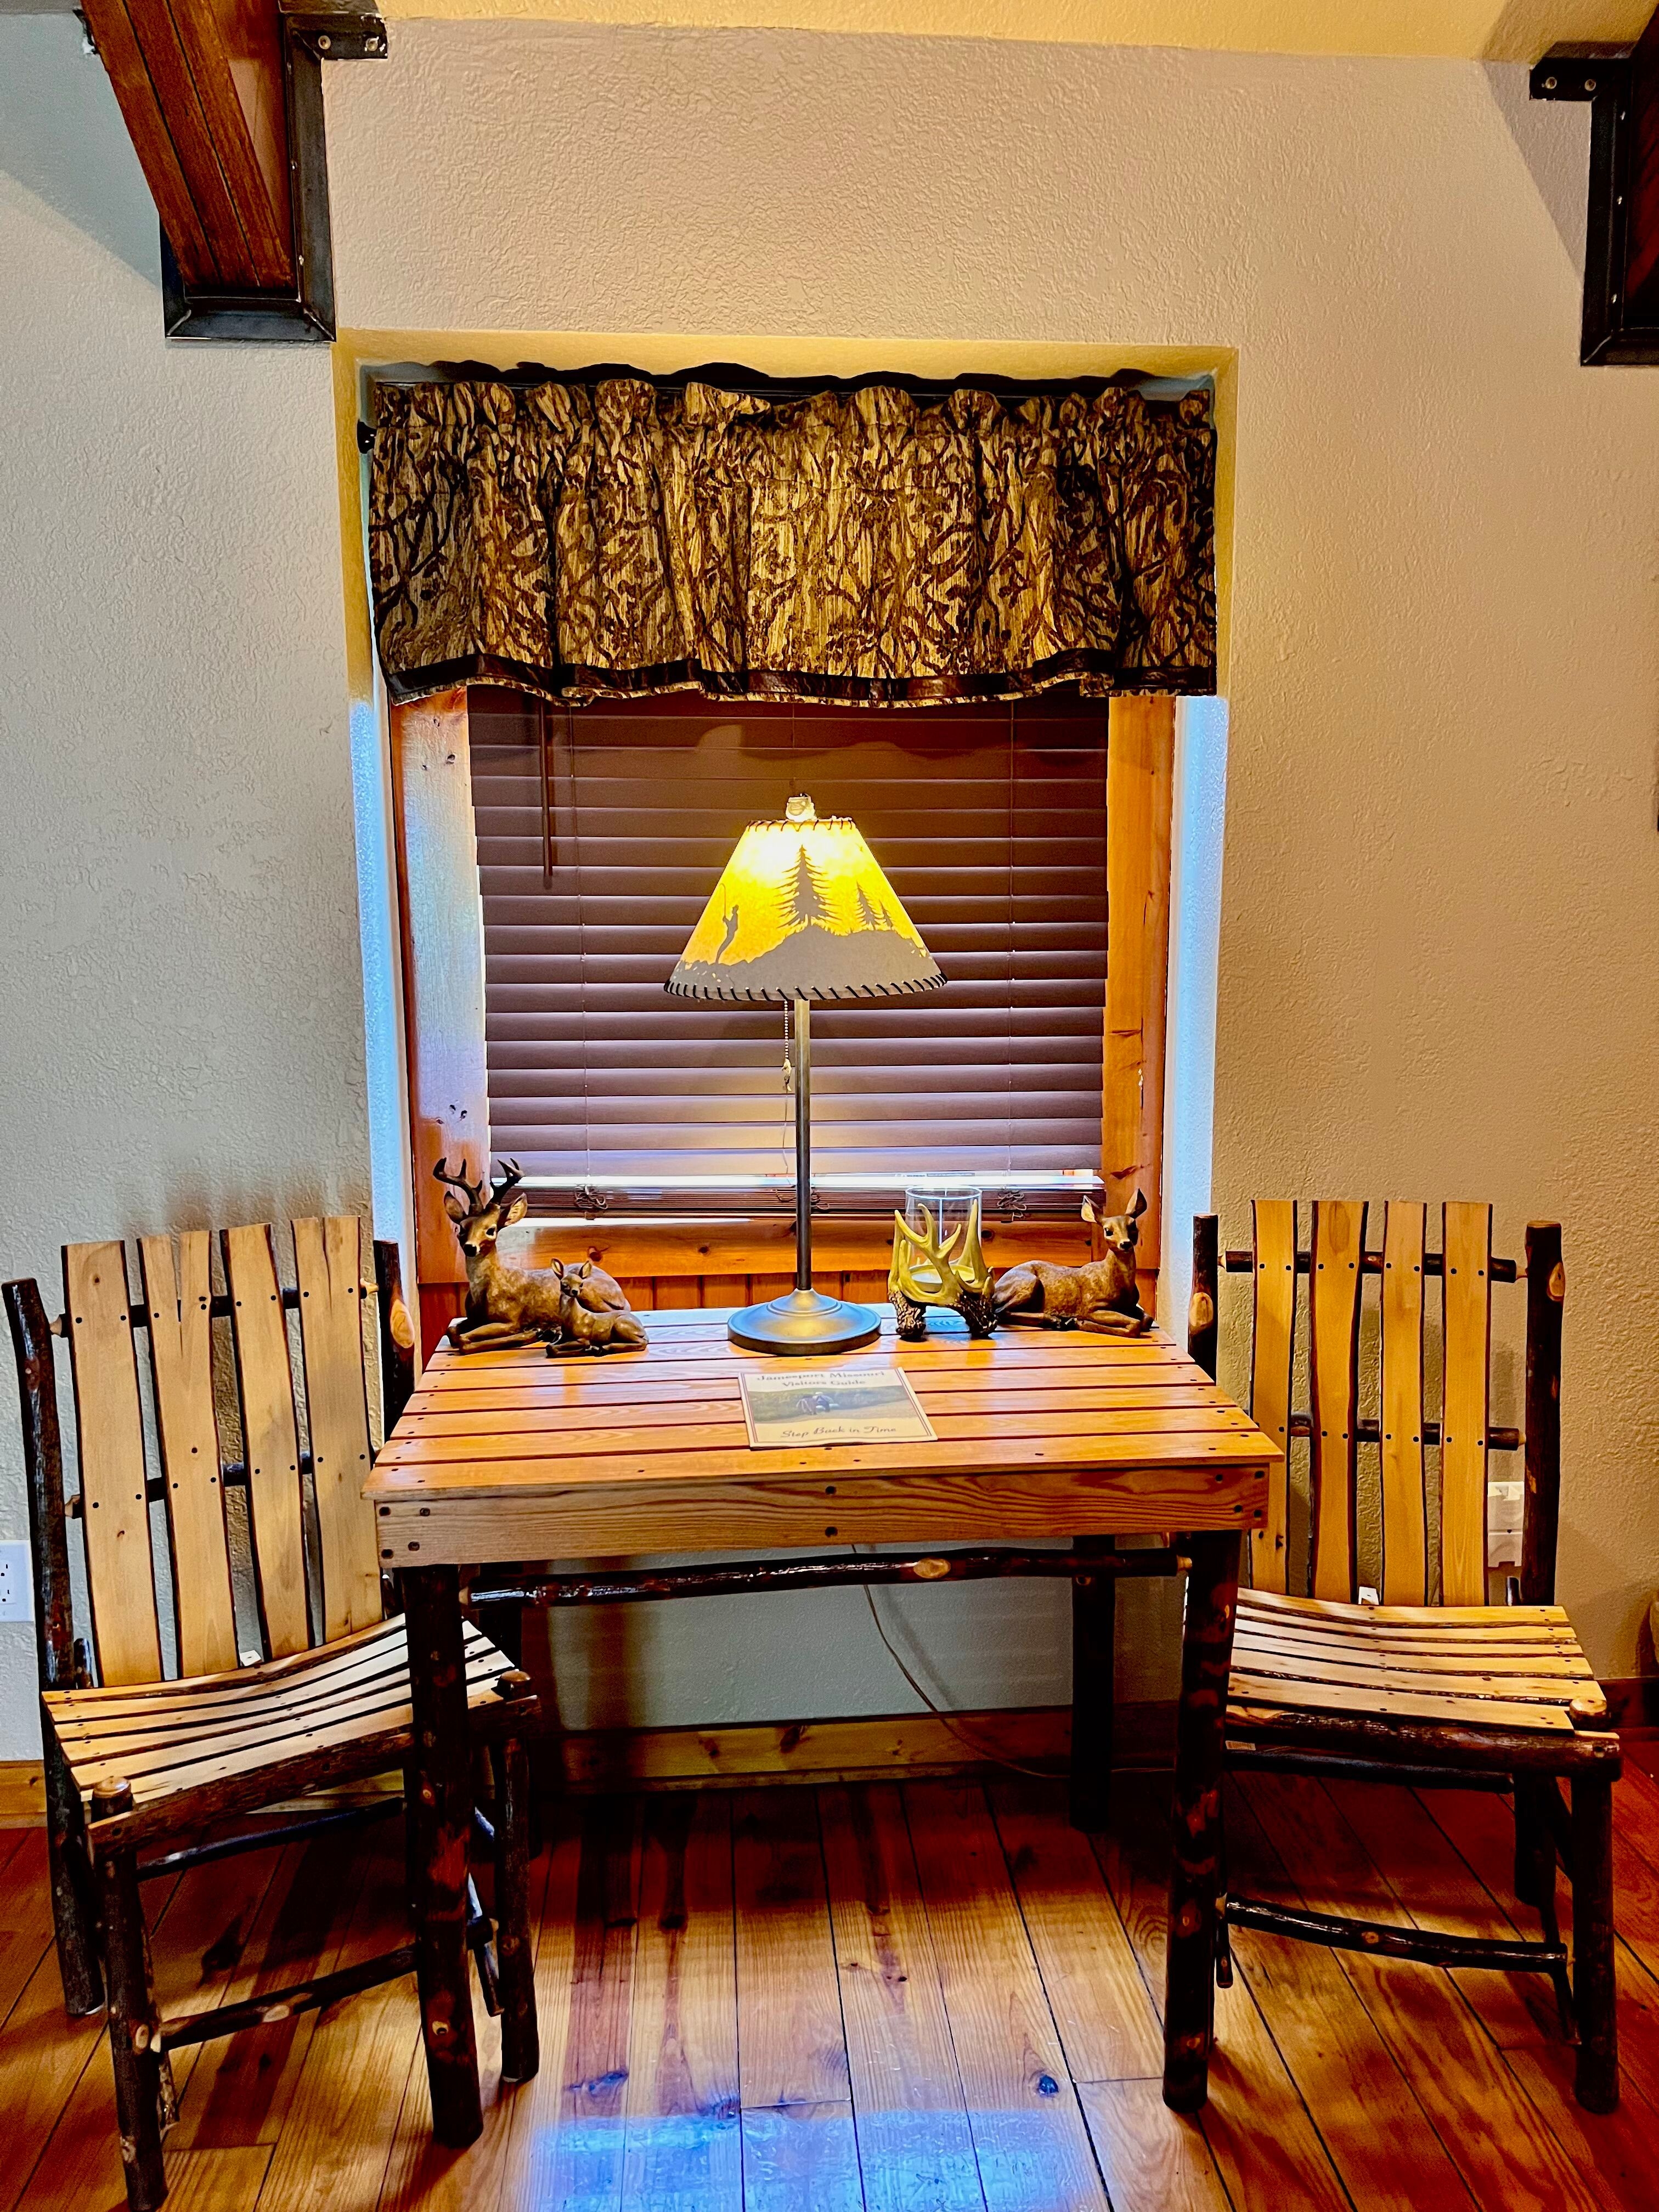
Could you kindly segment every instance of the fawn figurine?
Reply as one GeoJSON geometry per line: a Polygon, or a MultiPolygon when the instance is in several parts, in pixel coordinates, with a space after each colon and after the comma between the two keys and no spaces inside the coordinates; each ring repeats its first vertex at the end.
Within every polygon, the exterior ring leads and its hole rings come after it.
{"type": "Polygon", "coordinates": [[[567,1349],[592,1352],[639,1348],[647,1341],[643,1327],[628,1308],[626,1297],[611,1274],[587,1261],[568,1269],[558,1260],[544,1269],[516,1267],[498,1253],[499,1235],[524,1217],[527,1205],[517,1164],[506,1161],[486,1194],[483,1181],[473,1184],[464,1174],[451,1176],[442,1158],[434,1170],[435,1179],[447,1187],[444,1207],[456,1231],[467,1271],[466,1311],[450,1324],[448,1336],[457,1351],[499,1351],[544,1341],[550,1352],[567,1349]]]}
{"type": "Polygon", "coordinates": [[[1139,1306],[1135,1264],[1141,1217],[1146,1210],[1145,1194],[1137,1189],[1133,1205],[1122,1216],[1101,1217],[1091,1201],[1085,1200],[1081,1215],[1091,1226],[1098,1224],[1104,1245],[1103,1257],[1078,1267],[1039,1260],[1023,1263],[1006,1271],[996,1283],[994,1303],[998,1323],[1061,1328],[1079,1327],[1095,1331],[1133,1335],[1144,1333],[1152,1320],[1139,1306]]]}

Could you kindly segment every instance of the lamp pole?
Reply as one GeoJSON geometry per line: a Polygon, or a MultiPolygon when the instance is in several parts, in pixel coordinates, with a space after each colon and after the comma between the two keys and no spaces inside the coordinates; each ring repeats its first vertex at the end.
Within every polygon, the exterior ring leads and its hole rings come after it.
{"type": "Polygon", "coordinates": [[[804,994],[797,993],[793,1000],[793,1057],[796,1127],[797,1252],[796,1289],[809,1291],[812,1289],[811,1152],[811,1002],[804,994]]]}

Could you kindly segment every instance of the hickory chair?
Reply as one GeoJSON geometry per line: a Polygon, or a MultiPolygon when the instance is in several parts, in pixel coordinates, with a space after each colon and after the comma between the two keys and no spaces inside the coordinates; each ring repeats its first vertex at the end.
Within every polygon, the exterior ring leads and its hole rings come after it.
{"type": "MultiPolygon", "coordinates": [[[[132,2212],[152,2212],[167,2194],[161,2139],[174,2114],[171,2051],[336,2000],[429,1965],[423,1929],[412,1944],[283,1991],[192,2014],[158,2018],[139,1891],[143,1878],[394,1812],[398,1796],[250,1830],[244,1817],[302,1793],[398,1767],[412,1750],[405,1623],[386,1616],[374,1514],[361,1493],[371,1464],[362,1302],[377,1292],[386,1425],[413,1388],[413,1332],[398,1288],[396,1246],[375,1243],[376,1283],[362,1281],[360,1223],[349,1217],[293,1223],[296,1284],[283,1286],[268,1225],[221,1232],[225,1295],[212,1294],[209,1232],[140,1239],[141,1295],[132,1297],[121,1242],[64,1248],[64,1320],[50,1324],[33,1279],[4,1285],[22,1397],[43,1711],[52,1900],[65,2003],[72,2014],[96,2009],[106,1982],[122,2157],[132,2212]],[[216,1411],[216,1319],[228,1322],[243,1458],[224,1459],[216,1411]],[[52,1335],[68,1339],[81,1480],[66,1499],[52,1335]],[[166,1680],[149,1509],[164,1504],[176,1670],[166,1680]],[[81,1522],[96,1685],[72,1625],[68,1523],[81,1522]],[[231,1488],[244,1493],[251,1588],[239,1623],[231,1488]],[[149,1341],[149,1421],[139,1387],[137,1335],[149,1341]],[[298,1312],[301,1388],[296,1398],[289,1312],[298,1312]],[[140,1848],[183,1843],[141,1865],[140,1848]],[[244,1662],[248,1637],[260,1642],[259,1663],[244,1662]],[[146,1431],[155,1438],[158,1469],[148,1467],[146,1431]]],[[[467,1931],[487,2005],[501,2014],[502,2074],[520,2080],[537,2071],[538,2045],[527,1918],[526,1733],[537,1706],[513,1660],[468,1626],[465,1692],[474,1731],[492,1748],[496,1820],[478,1829],[495,1846],[499,1968],[470,1881],[467,1931]]],[[[434,1848],[430,1810],[411,1805],[410,1855],[434,1848]]]]}
{"type": "Polygon", "coordinates": [[[1249,1273],[1253,1281],[1251,1413],[1282,1445],[1309,1440],[1312,1515],[1310,1596],[1289,1594],[1286,1463],[1272,1474],[1267,1525],[1250,1537],[1252,1585],[1239,1589],[1224,1750],[1229,1769],[1368,1778],[1413,1786],[1513,1790],[1516,1897],[1540,1912],[1543,1942],[1492,1942],[1291,1910],[1225,1893],[1218,1936],[1217,1980],[1231,1980],[1225,1930],[1239,1926],[1443,1966],[1475,1966],[1549,1973],[1569,2032],[1577,2018],[1578,2102],[1600,2112],[1618,2104],[1610,1800],[1620,1754],[1604,1698],[1553,1594],[1559,1480],[1559,1365],[1565,1279],[1559,1224],[1529,1224],[1524,1269],[1492,1255],[1489,1205],[1446,1204],[1439,1252],[1426,1249],[1424,1205],[1389,1203],[1380,1249],[1366,1249],[1364,1203],[1322,1200],[1312,1205],[1310,1249],[1299,1252],[1293,1202],[1256,1202],[1252,1249],[1219,1253],[1216,1217],[1195,1219],[1188,1349],[1211,1375],[1216,1373],[1218,1273],[1249,1273]],[[1522,1573],[1504,1607],[1486,1603],[1487,1454],[1522,1449],[1525,1471],[1522,1573]],[[1526,1280],[1525,1433],[1489,1425],[1491,1286],[1526,1280]],[[1381,1586],[1362,1595],[1358,1583],[1358,1446],[1377,1446],[1381,1586]],[[1442,1419],[1426,1419],[1424,1379],[1425,1281],[1440,1281],[1442,1419]],[[1361,1419],[1360,1363],[1365,1277],[1377,1275],[1377,1419],[1361,1419]],[[1309,1413],[1291,1412],[1298,1283],[1307,1276],[1309,1413]],[[1557,1850],[1569,1869],[1574,1907],[1571,1983],[1554,1909],[1557,1850]],[[1431,1545],[1425,1447],[1439,1447],[1438,1592],[1431,1545]],[[1558,1780],[1570,1783],[1570,1816],[1558,1780]]]}

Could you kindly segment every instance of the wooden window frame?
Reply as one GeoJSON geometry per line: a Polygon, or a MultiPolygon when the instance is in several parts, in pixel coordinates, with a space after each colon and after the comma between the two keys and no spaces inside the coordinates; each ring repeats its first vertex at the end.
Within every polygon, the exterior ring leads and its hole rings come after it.
{"type": "MultiPolygon", "coordinates": [[[[489,1126],[484,1020],[484,940],[473,805],[467,692],[461,687],[390,711],[390,752],[409,1102],[409,1144],[422,1341],[429,1343],[461,1304],[465,1271],[432,1170],[438,1158],[489,1152],[489,1126]]],[[[1146,1294],[1155,1293],[1160,1245],[1175,699],[1137,695],[1111,699],[1108,744],[1108,963],[1103,1041],[1101,1171],[1109,1209],[1125,1207],[1139,1188],[1148,1200],[1141,1230],[1146,1294]]],[[[788,1287],[793,1279],[793,1219],[772,1211],[657,1220],[597,1213],[580,1227],[532,1228],[532,1249],[569,1255],[573,1240],[616,1274],[640,1305],[738,1304],[788,1287]]],[[[815,1236],[815,1257],[825,1286],[849,1295],[884,1295],[891,1226],[882,1213],[832,1215],[815,1236]]],[[[988,1220],[985,1228],[994,1266],[1031,1255],[1087,1258],[1091,1240],[1080,1218],[988,1220]]]]}

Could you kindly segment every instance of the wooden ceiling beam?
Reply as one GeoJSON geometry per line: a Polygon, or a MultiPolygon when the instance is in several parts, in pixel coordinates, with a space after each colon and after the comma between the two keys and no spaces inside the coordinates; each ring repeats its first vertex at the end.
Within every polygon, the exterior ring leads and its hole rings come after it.
{"type": "Polygon", "coordinates": [[[161,220],[165,330],[170,338],[330,340],[335,332],[320,61],[384,58],[386,30],[372,0],[301,0],[285,9],[275,0],[83,0],[84,17],[105,66],[161,220]]]}

